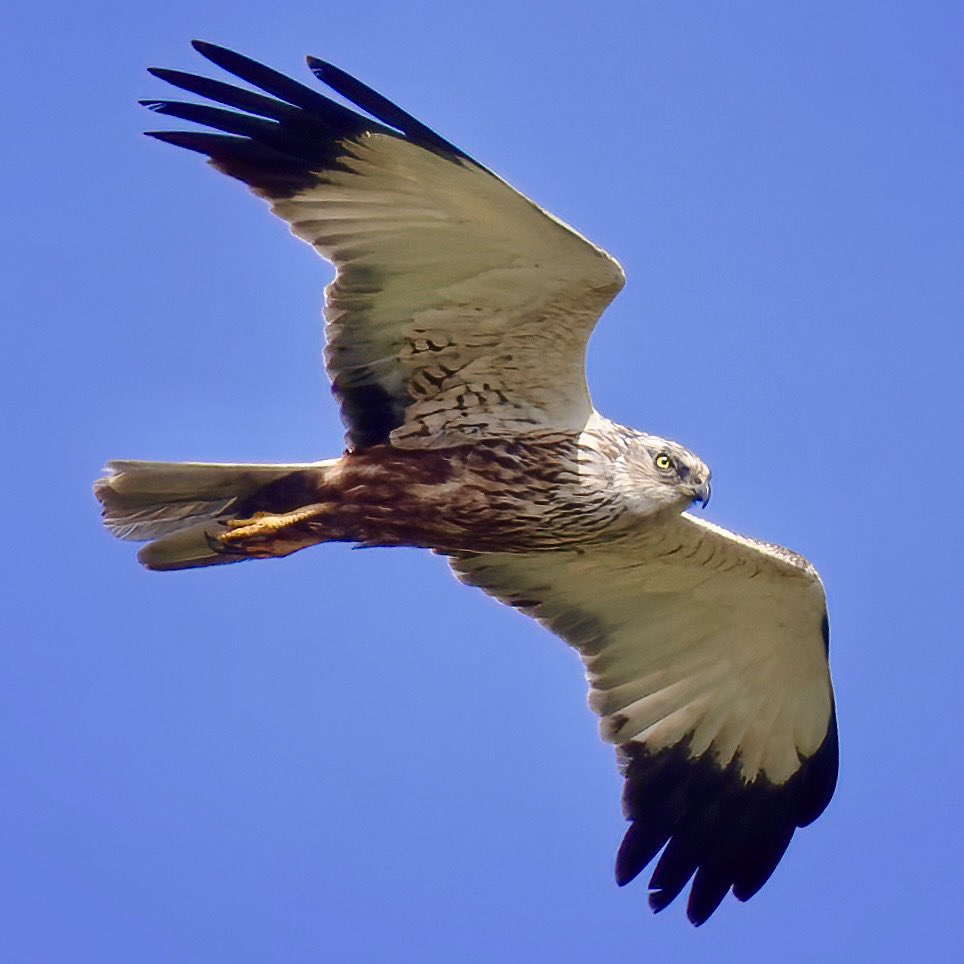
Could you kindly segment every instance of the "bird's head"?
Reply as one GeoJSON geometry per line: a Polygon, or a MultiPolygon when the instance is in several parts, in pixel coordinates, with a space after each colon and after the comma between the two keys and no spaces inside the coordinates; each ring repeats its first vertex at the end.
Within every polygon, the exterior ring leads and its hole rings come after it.
{"type": "Polygon", "coordinates": [[[646,516],[669,510],[682,511],[695,501],[705,506],[710,498],[710,470],[700,458],[677,443],[654,436],[640,434],[618,460],[616,477],[635,514],[646,516]]]}

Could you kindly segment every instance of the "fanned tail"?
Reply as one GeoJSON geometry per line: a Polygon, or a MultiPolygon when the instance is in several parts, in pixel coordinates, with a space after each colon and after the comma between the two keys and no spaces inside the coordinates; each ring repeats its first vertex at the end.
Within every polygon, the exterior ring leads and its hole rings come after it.
{"type": "Polygon", "coordinates": [[[162,570],[189,568],[233,562],[245,557],[222,553],[216,546],[216,537],[227,531],[235,509],[268,485],[286,476],[306,470],[319,470],[335,464],[336,459],[323,462],[287,464],[174,463],[141,461],[111,461],[105,466],[106,475],[94,483],[94,494],[103,507],[104,524],[114,536],[131,541],[150,541],[138,554],[139,561],[148,568],[162,570]]]}

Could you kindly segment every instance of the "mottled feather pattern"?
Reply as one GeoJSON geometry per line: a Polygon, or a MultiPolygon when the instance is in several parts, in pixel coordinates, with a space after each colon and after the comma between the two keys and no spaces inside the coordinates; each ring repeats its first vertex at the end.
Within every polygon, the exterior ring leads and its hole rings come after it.
{"type": "Polygon", "coordinates": [[[622,287],[624,275],[614,260],[383,97],[327,63],[311,61],[317,76],[384,123],[375,122],[245,57],[208,44],[198,44],[201,54],[275,97],[268,97],[182,72],[154,70],[159,78],[246,113],[162,100],[144,102],[159,113],[207,125],[227,133],[152,132],[159,139],[207,154],[218,169],[247,183],[304,240],[336,265],[336,279],[326,290],[327,366],[353,449],[392,440],[407,447],[441,447],[550,424],[579,431],[591,411],[583,370],[585,342],[601,311],[622,287]],[[423,367],[409,349],[428,331],[456,333],[457,350],[423,367]],[[376,419],[365,414],[372,387],[379,388],[380,410],[376,419]]]}
{"type": "Polygon", "coordinates": [[[156,78],[213,102],[143,101],[152,110],[211,130],[150,132],[159,140],[206,155],[215,168],[244,182],[337,271],[326,291],[326,366],[347,431],[345,455],[325,462],[280,466],[113,463],[95,488],[108,527],[123,538],[152,539],[138,557],[151,570],[183,569],[280,556],[323,542],[426,547],[448,555],[458,578],[535,618],[575,648],[583,662],[602,738],[615,745],[625,781],[623,807],[629,826],[617,857],[616,880],[624,885],[658,857],[650,882],[650,906],[662,910],[692,880],[687,914],[695,924],[705,921],[729,891],[744,901],[766,882],[797,829],[819,816],[832,796],[837,774],[836,720],[827,656],[829,632],[823,588],[813,566],[788,549],[732,534],[683,510],[710,497],[710,468],[680,444],[612,423],[593,410],[583,372],[587,340],[601,312],[624,284],[617,262],[381,94],[329,63],[309,57],[311,72],[358,111],[239,54],[207,43],[194,43],[201,55],[261,91],[178,71],[153,69],[156,78]]]}
{"type": "Polygon", "coordinates": [[[238,515],[250,516],[260,512],[284,513],[308,504],[319,507],[313,516],[290,527],[315,541],[347,541],[371,546],[411,545],[453,552],[469,548],[508,548],[523,552],[604,542],[624,523],[625,510],[615,490],[604,482],[606,463],[585,447],[579,435],[543,432],[504,440],[492,439],[443,451],[374,446],[319,472],[309,469],[284,476],[235,507],[238,515]],[[599,476],[599,484],[589,482],[594,472],[599,476]]]}
{"type": "Polygon", "coordinates": [[[650,881],[652,908],[663,910],[695,873],[688,911],[695,924],[705,922],[732,886],[738,899],[747,900],[770,876],[796,829],[809,823],[827,806],[837,779],[837,735],[822,633],[825,617],[822,588],[808,563],[794,553],[746,552],[753,542],[684,515],[654,527],[641,526],[588,553],[574,551],[515,554],[457,553],[451,561],[458,577],[533,617],[575,647],[585,663],[591,709],[599,713],[601,738],[616,744],[625,778],[624,811],[631,824],[617,858],[617,880],[627,884],[667,845],[650,881]],[[747,612],[721,619],[731,598],[747,612]],[[802,627],[798,637],[785,638],[784,622],[802,627]]]}

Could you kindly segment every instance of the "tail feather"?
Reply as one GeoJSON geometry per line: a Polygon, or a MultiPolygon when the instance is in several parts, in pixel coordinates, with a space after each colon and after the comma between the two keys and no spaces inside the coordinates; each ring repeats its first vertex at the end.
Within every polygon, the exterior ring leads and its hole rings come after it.
{"type": "Polygon", "coordinates": [[[156,571],[163,571],[210,566],[241,561],[246,557],[226,554],[212,547],[212,539],[228,529],[222,521],[211,520],[171,532],[150,542],[137,552],[138,560],[145,568],[156,571]]]}
{"type": "Polygon", "coordinates": [[[118,538],[134,541],[154,540],[137,555],[142,564],[151,569],[176,569],[235,562],[238,557],[218,553],[211,545],[212,537],[225,529],[225,520],[231,517],[233,508],[270,483],[294,472],[333,465],[336,459],[325,462],[268,465],[260,464],[178,463],[136,461],[110,461],[105,468],[107,475],[94,483],[94,493],[102,507],[105,527],[118,538]]]}

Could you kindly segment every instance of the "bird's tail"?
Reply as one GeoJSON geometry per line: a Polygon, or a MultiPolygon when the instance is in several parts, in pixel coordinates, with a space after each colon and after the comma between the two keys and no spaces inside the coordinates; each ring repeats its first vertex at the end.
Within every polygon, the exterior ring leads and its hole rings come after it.
{"type": "Polygon", "coordinates": [[[148,568],[162,570],[190,568],[236,561],[242,557],[219,552],[213,540],[226,531],[237,507],[248,501],[266,486],[284,477],[306,469],[319,470],[335,464],[336,460],[326,462],[295,464],[247,464],[177,463],[138,461],[110,461],[105,468],[107,475],[94,483],[94,494],[103,507],[104,524],[113,535],[126,540],[150,542],[138,552],[138,560],[148,568]]]}

